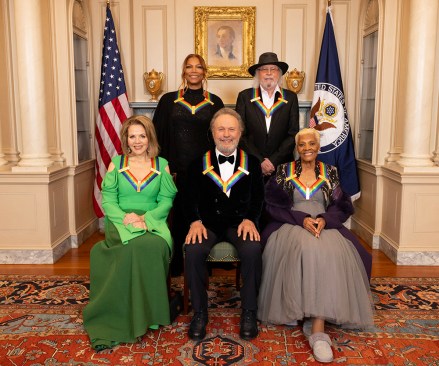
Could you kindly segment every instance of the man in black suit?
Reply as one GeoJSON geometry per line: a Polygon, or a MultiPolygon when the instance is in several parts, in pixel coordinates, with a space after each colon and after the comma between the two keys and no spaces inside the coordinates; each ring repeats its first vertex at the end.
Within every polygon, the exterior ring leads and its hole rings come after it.
{"type": "Polygon", "coordinates": [[[256,156],[260,160],[263,176],[270,176],[279,164],[294,160],[295,135],[299,130],[299,114],[298,99],[296,94],[280,86],[282,76],[288,69],[288,64],[279,61],[276,53],[268,52],[260,55],[258,63],[250,67],[248,71],[256,80],[258,87],[244,90],[239,93],[236,104],[236,110],[240,115],[245,125],[245,131],[240,145],[248,152],[256,156]]]}
{"type": "Polygon", "coordinates": [[[194,313],[188,334],[192,340],[202,340],[206,334],[208,300],[206,288],[206,259],[213,245],[222,240],[227,240],[236,247],[241,261],[241,270],[243,281],[241,292],[242,311],[240,329],[240,337],[246,340],[254,339],[258,334],[256,315],[257,305],[257,296],[261,279],[262,266],[260,237],[257,226],[263,202],[264,191],[260,165],[257,159],[237,147],[244,127],[240,115],[230,108],[223,108],[214,115],[210,125],[216,148],[205,153],[203,157],[193,162],[189,169],[189,177],[184,199],[187,217],[191,223],[185,242],[185,269],[191,294],[191,300],[194,313]]]}

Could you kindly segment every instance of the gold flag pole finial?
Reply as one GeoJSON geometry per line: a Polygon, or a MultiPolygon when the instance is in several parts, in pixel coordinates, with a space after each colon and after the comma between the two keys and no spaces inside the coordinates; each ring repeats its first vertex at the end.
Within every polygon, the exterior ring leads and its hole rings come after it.
{"type": "Polygon", "coordinates": [[[331,5],[331,0],[328,0],[328,7],[332,6],[331,5]]]}
{"type": "Polygon", "coordinates": [[[106,2],[108,7],[110,4],[110,0],[107,0],[106,2]]]}

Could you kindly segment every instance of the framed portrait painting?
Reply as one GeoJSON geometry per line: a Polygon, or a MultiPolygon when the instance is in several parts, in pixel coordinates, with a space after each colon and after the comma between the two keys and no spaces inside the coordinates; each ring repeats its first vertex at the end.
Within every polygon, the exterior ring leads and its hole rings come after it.
{"type": "Polygon", "coordinates": [[[253,77],[247,71],[250,66],[254,64],[255,54],[255,19],[256,7],[195,7],[194,13],[195,25],[195,52],[201,55],[205,60],[208,66],[208,78],[249,78],[253,77]]]}

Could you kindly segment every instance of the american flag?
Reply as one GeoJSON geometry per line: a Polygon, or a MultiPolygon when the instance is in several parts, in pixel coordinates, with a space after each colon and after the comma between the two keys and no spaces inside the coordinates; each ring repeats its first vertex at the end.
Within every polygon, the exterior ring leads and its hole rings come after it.
{"type": "Polygon", "coordinates": [[[117,44],[115,28],[113,18],[109,6],[107,4],[102,54],[101,75],[99,98],[99,112],[96,123],[95,134],[95,138],[96,164],[95,168],[96,176],[94,187],[93,203],[95,212],[98,217],[104,216],[101,203],[101,185],[112,157],[122,153],[120,137],[119,134],[122,123],[132,114],[128,101],[119,50],[117,44]]]}

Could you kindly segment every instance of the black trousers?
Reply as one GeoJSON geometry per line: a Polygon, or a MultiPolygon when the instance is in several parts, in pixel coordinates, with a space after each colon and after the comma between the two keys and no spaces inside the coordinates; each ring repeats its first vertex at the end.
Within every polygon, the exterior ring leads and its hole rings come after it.
{"type": "Polygon", "coordinates": [[[241,308],[248,310],[257,310],[257,299],[262,273],[262,251],[260,241],[250,241],[247,235],[247,241],[237,236],[237,228],[231,227],[226,229],[221,236],[208,229],[207,232],[208,238],[199,243],[185,245],[185,269],[191,296],[191,301],[194,311],[207,311],[208,303],[207,288],[207,268],[206,259],[212,247],[217,243],[221,241],[228,241],[236,247],[241,263],[241,273],[243,280],[243,285],[240,292],[241,298],[241,308]]]}

